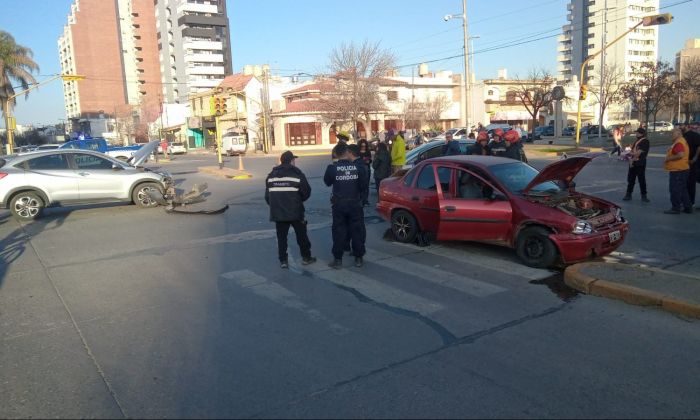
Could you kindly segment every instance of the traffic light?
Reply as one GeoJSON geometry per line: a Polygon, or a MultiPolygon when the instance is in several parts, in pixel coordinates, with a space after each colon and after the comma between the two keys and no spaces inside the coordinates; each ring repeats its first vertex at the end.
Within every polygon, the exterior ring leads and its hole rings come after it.
{"type": "Polygon", "coordinates": [[[587,96],[587,92],[588,90],[586,85],[584,84],[583,83],[580,87],[579,100],[585,100],[587,96]]]}
{"type": "Polygon", "coordinates": [[[661,14],[649,16],[642,18],[643,26],[651,26],[667,24],[672,22],[673,16],[668,13],[664,13],[666,14],[661,14]]]}
{"type": "Polygon", "coordinates": [[[212,95],[209,99],[209,111],[210,109],[209,115],[216,115],[216,102],[217,98],[213,96],[212,95]]]}
{"type": "Polygon", "coordinates": [[[226,97],[211,96],[210,99],[210,115],[220,116],[228,113],[226,97]]]}

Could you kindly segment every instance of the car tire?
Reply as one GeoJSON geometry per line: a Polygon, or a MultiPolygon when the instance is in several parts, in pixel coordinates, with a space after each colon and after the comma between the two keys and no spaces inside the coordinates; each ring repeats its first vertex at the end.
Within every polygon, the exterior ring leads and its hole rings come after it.
{"type": "Polygon", "coordinates": [[[10,209],[13,216],[18,219],[23,220],[34,220],[40,217],[45,206],[44,201],[36,193],[29,191],[21,192],[13,196],[10,202],[10,209]]]}
{"type": "Polygon", "coordinates": [[[538,268],[548,268],[555,264],[558,256],[558,251],[555,244],[549,238],[549,233],[544,227],[530,227],[523,230],[518,236],[516,243],[516,252],[519,258],[528,266],[538,268]]]}
{"type": "Polygon", "coordinates": [[[157,183],[151,182],[146,182],[140,184],[135,187],[132,193],[132,199],[135,204],[140,207],[145,208],[149,208],[158,206],[158,203],[150,198],[145,191],[152,190],[157,190],[160,194],[164,193],[163,187],[157,183]]]}
{"type": "Polygon", "coordinates": [[[405,243],[413,243],[419,230],[418,224],[414,216],[406,210],[398,210],[392,214],[391,221],[391,229],[394,236],[398,242],[405,243]]]}

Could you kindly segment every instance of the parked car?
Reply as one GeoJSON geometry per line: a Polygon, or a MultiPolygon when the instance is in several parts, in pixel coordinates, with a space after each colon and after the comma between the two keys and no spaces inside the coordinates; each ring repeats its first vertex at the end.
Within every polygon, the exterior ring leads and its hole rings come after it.
{"type": "MultiPolygon", "coordinates": [[[[442,150],[445,140],[440,141],[432,140],[410,151],[406,155],[406,162],[402,169],[410,169],[418,163],[424,160],[440,156],[442,156],[442,150]]],[[[465,155],[469,146],[476,143],[474,139],[459,139],[460,147],[460,152],[465,155]]]]}
{"type": "Polygon", "coordinates": [[[185,147],[184,143],[180,142],[170,142],[172,143],[168,143],[167,150],[167,151],[169,155],[174,154],[185,154],[187,153],[187,149],[185,147]]]}
{"type": "Polygon", "coordinates": [[[522,162],[505,158],[486,156],[454,156],[429,159],[419,163],[405,174],[383,180],[380,187],[377,209],[383,218],[390,221],[393,233],[399,242],[412,243],[420,231],[435,235],[438,240],[472,241],[494,243],[515,249],[518,256],[526,265],[536,267],[551,267],[559,261],[567,264],[609,254],[622,244],[629,227],[618,206],[605,200],[574,191],[572,179],[595,155],[584,155],[557,161],[539,171],[522,162]]]}
{"type": "Polygon", "coordinates": [[[58,149],[77,149],[98,151],[114,158],[124,161],[128,161],[136,152],[142,148],[143,144],[139,144],[128,146],[110,146],[104,138],[96,137],[69,141],[61,145],[58,149]]]}
{"type": "Polygon", "coordinates": [[[598,131],[600,130],[602,136],[608,136],[608,132],[604,127],[600,128],[598,125],[588,125],[590,126],[586,126],[582,127],[580,132],[582,136],[583,135],[596,136],[598,135],[598,131]]]}
{"type": "Polygon", "coordinates": [[[565,136],[574,136],[576,131],[576,128],[573,126],[566,126],[562,131],[562,135],[565,136]]]}
{"type": "Polygon", "coordinates": [[[465,127],[455,127],[447,130],[443,133],[437,136],[432,138],[431,141],[444,141],[446,134],[452,134],[453,138],[457,140],[462,139],[466,139],[469,133],[469,129],[465,127]]]}
{"type": "Polygon", "coordinates": [[[61,149],[34,152],[22,155],[12,155],[0,159],[0,208],[9,208],[13,216],[21,220],[32,220],[40,217],[44,208],[49,206],[118,201],[131,202],[142,207],[153,207],[157,205],[148,195],[147,191],[156,190],[163,193],[167,175],[139,168],[156,148],[158,142],[151,142],[135,153],[131,165],[110,157],[100,152],[76,149],[61,149]]]}
{"type": "Polygon", "coordinates": [[[653,131],[669,131],[673,130],[674,126],[670,122],[662,121],[656,121],[658,122],[654,122],[650,123],[650,130],[653,131]]]}
{"type": "Polygon", "coordinates": [[[245,134],[233,131],[223,134],[222,139],[222,152],[230,156],[245,154],[247,150],[247,140],[245,134]]]}

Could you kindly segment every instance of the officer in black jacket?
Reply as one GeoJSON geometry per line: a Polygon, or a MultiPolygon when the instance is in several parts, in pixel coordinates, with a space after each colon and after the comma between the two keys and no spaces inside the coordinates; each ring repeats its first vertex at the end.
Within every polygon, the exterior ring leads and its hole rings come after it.
{"type": "Polygon", "coordinates": [[[315,262],[316,258],[311,255],[311,244],[307,234],[306,220],[304,215],[305,209],[303,203],[310,197],[311,188],[303,172],[295,166],[296,156],[290,151],[286,151],[281,156],[280,160],[281,164],[273,168],[266,180],[265,200],[270,207],[270,220],[276,222],[276,229],[278,245],[278,254],[281,268],[288,268],[287,249],[287,239],[289,227],[293,226],[302,257],[302,264],[307,265],[315,262]]]}
{"type": "Polygon", "coordinates": [[[341,267],[343,251],[348,239],[348,232],[351,239],[353,253],[355,257],[355,266],[361,267],[363,263],[363,256],[365,252],[365,236],[366,236],[362,203],[362,193],[367,187],[368,179],[362,163],[355,163],[349,160],[348,145],[338,143],[335,148],[339,160],[328,166],[324,175],[324,181],[327,186],[332,186],[332,228],[333,244],[332,251],[334,259],[330,266],[337,269],[341,267]]]}

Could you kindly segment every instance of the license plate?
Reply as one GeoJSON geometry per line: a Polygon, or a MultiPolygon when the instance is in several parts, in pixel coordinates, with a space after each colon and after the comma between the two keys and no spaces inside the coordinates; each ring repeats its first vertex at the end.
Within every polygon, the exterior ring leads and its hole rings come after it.
{"type": "Polygon", "coordinates": [[[620,231],[614,231],[607,234],[609,235],[609,239],[611,243],[615,242],[621,239],[621,235],[620,231]]]}

